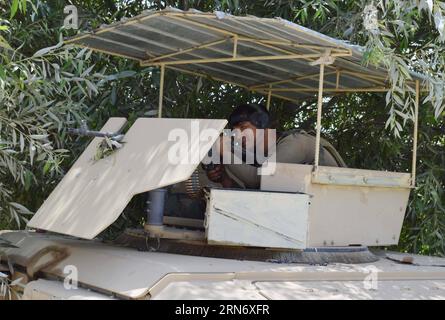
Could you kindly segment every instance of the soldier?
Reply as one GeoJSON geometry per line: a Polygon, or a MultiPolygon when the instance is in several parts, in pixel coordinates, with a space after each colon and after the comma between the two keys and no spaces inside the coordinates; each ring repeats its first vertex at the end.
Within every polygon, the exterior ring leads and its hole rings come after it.
{"type": "MultiPolygon", "coordinates": [[[[316,138],[312,135],[300,130],[294,130],[277,134],[275,154],[277,163],[285,163],[306,164],[313,165],[315,161],[315,156],[316,138]]],[[[259,189],[261,176],[257,172],[259,165],[255,165],[243,163],[241,164],[224,164],[216,165],[214,169],[207,172],[208,178],[212,181],[221,183],[224,188],[238,188],[259,189]]],[[[269,113],[265,107],[257,104],[245,104],[239,106],[233,111],[229,117],[229,125],[231,129],[238,129],[242,134],[250,129],[256,143],[257,138],[256,129],[265,129],[264,137],[265,153],[268,154],[267,145],[267,140],[270,123],[270,117],[269,113]]],[[[324,166],[339,166],[346,167],[345,163],[334,147],[325,140],[321,138],[319,165],[324,166]]]]}

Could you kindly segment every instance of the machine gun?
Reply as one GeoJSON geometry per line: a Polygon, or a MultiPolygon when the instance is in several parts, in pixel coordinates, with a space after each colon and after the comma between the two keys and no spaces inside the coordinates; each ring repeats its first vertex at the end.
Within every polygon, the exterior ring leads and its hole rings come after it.
{"type": "Polygon", "coordinates": [[[110,139],[110,140],[118,143],[121,142],[124,137],[124,134],[120,133],[121,132],[112,133],[89,130],[85,120],[81,120],[81,127],[79,128],[68,128],[67,133],[73,135],[82,136],[97,137],[101,137],[110,139]]]}

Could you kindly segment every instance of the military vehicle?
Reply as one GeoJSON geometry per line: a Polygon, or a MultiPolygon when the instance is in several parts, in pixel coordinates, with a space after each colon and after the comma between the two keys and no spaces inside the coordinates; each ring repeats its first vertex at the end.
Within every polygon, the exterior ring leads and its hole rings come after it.
{"type": "Polygon", "coordinates": [[[110,118],[99,134],[84,127],[75,132],[94,136],[90,144],[29,222],[26,231],[1,231],[1,238],[10,245],[1,259],[2,273],[11,278],[22,299],[441,299],[445,298],[445,259],[392,252],[381,249],[398,243],[411,189],[415,187],[418,112],[421,92],[425,90],[424,77],[413,72],[409,84],[417,94],[414,116],[412,173],[319,166],[323,97],[352,92],[368,92],[383,93],[388,91],[387,71],[383,67],[362,65],[363,48],[324,35],[285,20],[230,15],[220,12],[209,13],[167,9],[160,11],[149,11],[137,16],[67,40],[69,44],[139,61],[140,66],[160,67],[160,88],[158,117],[137,119],[126,132],[121,131],[127,120],[123,118],[110,118]],[[226,120],[162,118],[164,78],[166,68],[235,85],[265,95],[268,108],[272,99],[282,99],[298,103],[305,99],[318,98],[315,164],[276,163],[273,173],[261,175],[260,190],[226,189],[208,181],[201,163],[226,125],[226,120]],[[117,219],[134,196],[149,193],[148,214],[144,228],[128,230],[114,243],[105,243],[97,236],[117,219]],[[174,146],[187,149],[192,160],[172,163],[169,154],[174,146]],[[105,139],[117,149],[103,158],[93,159],[105,139]],[[188,140],[173,140],[170,135],[175,130],[184,133],[188,140]],[[179,194],[183,195],[177,210],[171,201],[179,194]],[[218,134],[205,136],[210,131],[218,134]]]}

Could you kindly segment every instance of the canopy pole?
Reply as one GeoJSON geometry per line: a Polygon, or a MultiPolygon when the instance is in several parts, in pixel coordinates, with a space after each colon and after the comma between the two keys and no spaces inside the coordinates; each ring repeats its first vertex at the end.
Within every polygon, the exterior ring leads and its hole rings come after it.
{"type": "Polygon", "coordinates": [[[416,89],[415,106],[414,123],[413,144],[413,152],[412,165],[411,182],[411,186],[414,188],[416,184],[416,169],[417,151],[418,129],[418,116],[420,100],[420,81],[416,79],[416,89]]]}
{"type": "Polygon", "coordinates": [[[340,70],[338,69],[336,69],[336,90],[340,89],[339,88],[340,80],[340,70]]]}
{"type": "Polygon", "coordinates": [[[237,57],[238,45],[238,37],[236,34],[233,38],[233,58],[235,59],[237,57]]]}
{"type": "Polygon", "coordinates": [[[164,87],[164,80],[165,70],[165,66],[163,63],[160,67],[160,78],[159,97],[158,116],[158,118],[162,118],[163,101],[164,87]]]}
{"type": "Polygon", "coordinates": [[[272,85],[269,86],[269,87],[267,99],[267,103],[266,107],[269,112],[270,109],[271,100],[272,94],[272,85]]]}
{"type": "Polygon", "coordinates": [[[323,96],[324,74],[324,69],[325,65],[321,62],[320,67],[319,83],[318,96],[317,114],[316,135],[315,157],[314,167],[314,171],[317,172],[318,171],[319,161],[320,146],[321,130],[321,122],[322,110],[323,96]]]}

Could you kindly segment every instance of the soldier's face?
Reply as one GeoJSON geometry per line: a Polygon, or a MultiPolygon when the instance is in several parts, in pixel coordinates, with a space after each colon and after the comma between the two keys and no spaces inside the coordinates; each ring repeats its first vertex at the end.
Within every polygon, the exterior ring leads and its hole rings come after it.
{"type": "Polygon", "coordinates": [[[244,148],[249,147],[248,144],[252,144],[252,142],[254,146],[256,142],[256,129],[258,128],[249,121],[246,121],[239,123],[232,128],[235,130],[235,137],[241,140],[244,148]],[[252,141],[247,141],[250,140],[252,141]]]}

